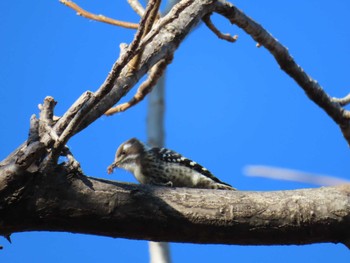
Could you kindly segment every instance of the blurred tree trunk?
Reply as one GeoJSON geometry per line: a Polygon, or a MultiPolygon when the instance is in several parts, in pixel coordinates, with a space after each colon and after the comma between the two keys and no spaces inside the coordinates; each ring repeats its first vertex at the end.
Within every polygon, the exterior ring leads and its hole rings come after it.
{"type": "MultiPolygon", "coordinates": [[[[164,95],[165,91],[165,74],[159,79],[157,84],[149,95],[148,111],[147,118],[147,131],[148,141],[149,145],[160,147],[164,147],[165,135],[164,121],[165,103],[165,99],[164,95]]],[[[155,242],[149,241],[150,261],[152,263],[171,263],[170,250],[169,243],[165,242],[155,242]]]]}
{"type": "MultiPolygon", "coordinates": [[[[162,77],[158,81],[152,92],[149,94],[149,98],[147,118],[147,131],[148,141],[149,145],[160,147],[164,147],[165,141],[165,127],[164,123],[165,105],[165,90],[166,70],[162,77]]],[[[168,242],[155,242],[149,241],[150,261],[152,263],[171,263],[170,246],[168,242]]],[[[173,6],[179,0],[168,0],[165,9],[164,14],[167,14],[173,6]]]]}

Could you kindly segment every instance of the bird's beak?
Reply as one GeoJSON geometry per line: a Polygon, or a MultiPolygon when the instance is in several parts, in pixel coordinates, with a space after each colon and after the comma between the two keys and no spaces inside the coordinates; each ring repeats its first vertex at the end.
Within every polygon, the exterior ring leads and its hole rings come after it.
{"type": "Polygon", "coordinates": [[[107,170],[108,174],[111,174],[116,167],[118,167],[119,163],[118,161],[117,161],[113,163],[109,166],[108,166],[107,170]]]}

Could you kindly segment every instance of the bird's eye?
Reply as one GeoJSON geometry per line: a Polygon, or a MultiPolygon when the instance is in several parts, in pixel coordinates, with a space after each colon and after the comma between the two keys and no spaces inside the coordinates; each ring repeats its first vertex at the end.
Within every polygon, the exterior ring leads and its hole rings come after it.
{"type": "Polygon", "coordinates": [[[126,151],[124,149],[121,153],[121,155],[125,155],[126,153],[126,151]]]}

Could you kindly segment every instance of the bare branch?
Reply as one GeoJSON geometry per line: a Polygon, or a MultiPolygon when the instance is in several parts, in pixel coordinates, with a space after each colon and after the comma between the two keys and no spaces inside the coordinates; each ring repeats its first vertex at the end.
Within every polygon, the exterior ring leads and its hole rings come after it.
{"type": "Polygon", "coordinates": [[[84,103],[77,113],[66,127],[55,147],[56,148],[62,147],[68,140],[72,136],[78,131],[80,130],[80,124],[93,108],[110,92],[113,87],[114,82],[118,77],[123,68],[127,65],[137,52],[135,51],[138,47],[147,25],[147,21],[149,17],[152,13],[154,6],[158,0],[154,0],[149,2],[146,9],[145,13],[140,22],[138,30],[132,42],[128,47],[121,58],[116,61],[108,75],[105,81],[95,93],[90,96],[89,100],[84,103]]]}
{"type": "MultiPolygon", "coordinates": [[[[145,22],[141,37],[141,39],[145,37],[150,31],[156,19],[161,1],[162,0],[149,0],[147,8],[149,8],[149,13],[148,15],[145,11],[145,22]]],[[[142,48],[139,53],[132,59],[128,65],[128,71],[127,75],[132,75],[138,68],[141,57],[143,50],[142,48]]]]}
{"type": "Polygon", "coordinates": [[[139,43],[145,34],[148,28],[149,19],[152,15],[153,10],[155,6],[159,0],[150,0],[146,8],[144,15],[141,19],[138,30],[132,42],[128,47],[128,48],[123,55],[119,61],[119,58],[114,65],[111,71],[108,75],[105,81],[96,93],[96,101],[94,104],[98,103],[104,96],[108,94],[113,87],[114,81],[118,76],[125,65],[130,62],[133,57],[134,53],[138,53],[136,51],[137,47],[141,53],[143,48],[139,47],[139,43]]]}
{"type": "Polygon", "coordinates": [[[60,0],[60,2],[76,11],[78,16],[79,15],[86,18],[105,23],[113,25],[131,29],[137,29],[139,24],[122,21],[117,20],[101,15],[96,15],[89,12],[85,10],[80,7],[75,3],[69,0],[60,0]]]}
{"type": "MultiPolygon", "coordinates": [[[[200,22],[200,18],[205,14],[212,11],[213,6],[211,0],[202,0],[200,1],[186,0],[179,3],[164,17],[159,20],[152,29],[138,45],[135,41],[130,45],[123,55],[113,67],[105,82],[96,93],[96,97],[100,100],[95,104],[94,109],[88,112],[87,116],[77,129],[78,132],[102,115],[123,97],[137,82],[142,76],[160,60],[174,53],[178,46],[187,34],[200,22]],[[142,57],[137,71],[132,76],[128,75],[126,70],[121,71],[125,65],[129,62],[133,55],[142,51],[142,57]],[[109,96],[104,96],[108,93],[109,96]]],[[[141,20],[140,28],[143,22],[141,20]]],[[[139,39],[138,37],[135,36],[135,39],[139,39]]]]}
{"type": "Polygon", "coordinates": [[[238,35],[231,36],[230,34],[224,34],[218,30],[212,22],[211,19],[211,15],[213,14],[208,14],[204,16],[202,20],[203,20],[207,27],[219,38],[227,41],[232,43],[237,41],[236,40],[238,39],[238,35]]]}
{"type": "Polygon", "coordinates": [[[133,97],[129,102],[118,105],[115,107],[108,110],[105,114],[105,115],[110,116],[119,112],[122,112],[126,110],[135,105],[144,99],[146,95],[150,93],[160,77],[161,77],[166,67],[171,61],[171,59],[164,59],[160,61],[152,68],[147,80],[142,83],[133,97]]]}
{"type": "Polygon", "coordinates": [[[0,166],[0,211],[3,215],[0,222],[0,235],[26,231],[60,231],[159,241],[206,243],[265,245],[280,244],[304,244],[324,242],[346,243],[350,238],[350,185],[288,191],[264,192],[254,192],[196,189],[156,187],[126,184],[88,177],[78,174],[73,175],[62,166],[46,177],[39,174],[25,173],[15,185],[8,180],[1,180],[5,176],[0,166]]]}
{"type": "MultiPolygon", "coordinates": [[[[79,131],[79,125],[93,107],[101,101],[109,92],[112,88],[115,80],[126,65],[132,59],[144,33],[148,28],[147,22],[150,16],[152,17],[154,7],[157,6],[157,0],[153,0],[148,3],[144,16],[142,18],[138,27],[138,30],[132,42],[128,47],[121,58],[116,61],[106,79],[97,92],[93,94],[89,92],[88,100],[84,101],[84,103],[79,105],[82,106],[77,112],[75,108],[74,111],[69,111],[69,115],[66,116],[64,120],[57,124],[58,127],[62,129],[60,137],[56,142],[54,146],[56,155],[54,156],[57,158],[57,154],[61,151],[71,136],[73,136],[78,129],[79,131]],[[68,122],[65,121],[68,117],[72,119],[68,122]],[[74,116],[71,114],[74,113],[74,116]]],[[[73,3],[68,1],[67,3],[73,3]]]]}
{"type": "MultiPolygon", "coordinates": [[[[197,25],[200,20],[199,18],[207,12],[212,12],[211,0],[204,0],[198,1],[186,0],[176,5],[166,17],[162,18],[145,38],[141,41],[147,19],[150,14],[151,9],[148,5],[144,16],[141,20],[139,29],[136,33],[134,40],[127,48],[123,54],[114,64],[105,81],[95,93],[88,92],[82,95],[80,99],[57,121],[53,127],[54,132],[59,136],[58,142],[55,142],[56,146],[51,153],[53,160],[57,159],[64,147],[63,142],[68,140],[73,135],[86,127],[102,115],[125,95],[149,69],[153,67],[160,60],[168,57],[174,53],[180,43],[191,29],[197,25]],[[142,52],[142,56],[138,70],[133,75],[127,76],[127,65],[133,57],[140,52],[142,52]],[[66,134],[62,134],[74,118],[75,127],[73,133],[71,128],[68,128],[66,134]]],[[[2,161],[0,165],[7,166],[10,171],[14,171],[26,169],[34,160],[42,160],[43,155],[49,151],[41,141],[34,140],[28,146],[26,141],[6,158],[2,161]]],[[[53,139],[49,135],[46,139],[53,139]]],[[[35,119],[31,123],[36,124],[35,119]]]]}
{"type": "Polygon", "coordinates": [[[326,112],[339,126],[343,134],[349,145],[350,145],[350,114],[342,108],[340,104],[333,101],[331,97],[326,93],[316,80],[315,80],[304,71],[295,61],[289,53],[287,48],[280,43],[268,32],[264,28],[242,12],[232,4],[222,0],[220,0],[215,3],[217,12],[229,19],[231,23],[235,24],[241,28],[257,42],[268,50],[273,55],[280,66],[287,74],[297,82],[300,87],[304,90],[308,97],[326,112]]]}

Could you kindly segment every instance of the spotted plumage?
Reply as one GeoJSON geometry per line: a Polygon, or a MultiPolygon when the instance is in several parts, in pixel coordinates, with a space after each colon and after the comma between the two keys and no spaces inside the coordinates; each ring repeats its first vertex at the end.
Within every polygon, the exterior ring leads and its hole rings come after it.
{"type": "Polygon", "coordinates": [[[185,157],[178,153],[168,149],[155,147],[151,148],[145,145],[134,137],[120,145],[116,154],[115,160],[108,168],[108,173],[112,173],[114,168],[118,167],[130,171],[140,183],[145,184],[179,187],[203,188],[214,189],[219,189],[236,190],[231,186],[221,181],[217,178],[208,170],[199,164],[185,157]]]}

